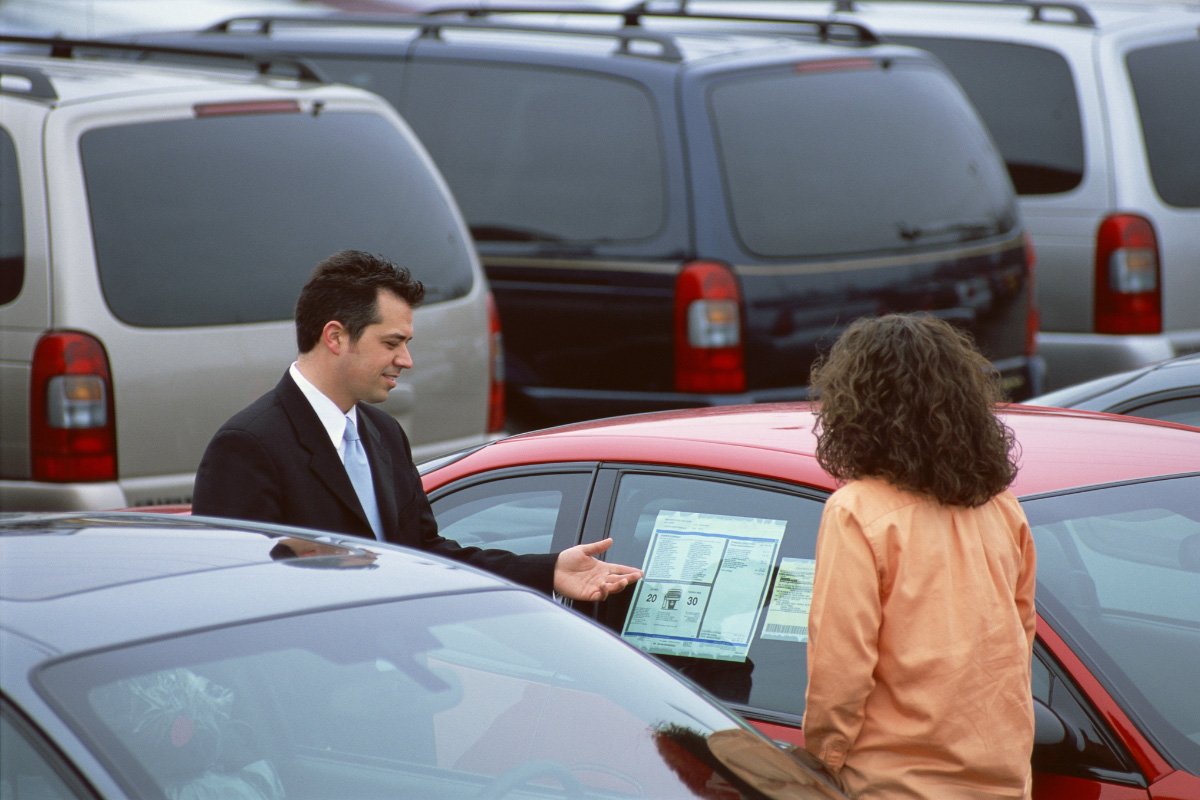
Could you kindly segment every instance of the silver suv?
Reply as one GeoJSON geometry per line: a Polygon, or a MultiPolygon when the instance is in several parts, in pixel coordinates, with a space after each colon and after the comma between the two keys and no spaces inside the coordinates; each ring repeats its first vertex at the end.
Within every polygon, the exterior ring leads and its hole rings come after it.
{"type": "Polygon", "coordinates": [[[410,267],[427,285],[427,303],[417,311],[416,368],[384,406],[406,427],[418,459],[482,442],[503,424],[495,373],[498,332],[485,280],[457,206],[423,148],[388,103],[365,91],[321,82],[307,71],[263,64],[261,76],[238,57],[235,69],[145,65],[85,57],[97,45],[58,41],[54,56],[0,52],[0,509],[89,509],[190,501],[195,468],[208,441],[223,420],[276,383],[296,353],[292,309],[300,287],[317,261],[344,247],[374,251],[410,267]]]}
{"type": "Polygon", "coordinates": [[[734,11],[780,17],[821,15],[865,24],[883,38],[928,49],[949,66],[981,114],[1008,165],[1037,254],[1039,305],[1042,316],[1038,350],[1047,363],[1046,386],[1055,387],[1200,349],[1200,81],[1200,3],[925,0],[918,2],[767,0],[692,0],[687,7],[692,12],[734,11]]]}

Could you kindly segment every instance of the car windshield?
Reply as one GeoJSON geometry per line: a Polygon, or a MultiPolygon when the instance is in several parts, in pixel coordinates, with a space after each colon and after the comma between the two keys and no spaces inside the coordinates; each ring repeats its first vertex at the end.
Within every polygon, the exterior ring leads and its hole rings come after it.
{"type": "Polygon", "coordinates": [[[1035,538],[1038,557],[1038,605],[1045,619],[1062,635],[1148,735],[1187,771],[1200,772],[1200,672],[1196,668],[1200,645],[1200,475],[1112,486],[1029,500],[1024,503],[1035,538]]]}
{"type": "Polygon", "coordinates": [[[751,798],[784,796],[753,788],[768,764],[795,774],[791,797],[836,797],[802,765],[649,659],[592,624],[527,592],[506,592],[430,597],[273,619],[110,651],[50,665],[37,678],[53,703],[121,777],[130,796],[181,799],[220,797],[234,800],[507,797],[751,798]]]}

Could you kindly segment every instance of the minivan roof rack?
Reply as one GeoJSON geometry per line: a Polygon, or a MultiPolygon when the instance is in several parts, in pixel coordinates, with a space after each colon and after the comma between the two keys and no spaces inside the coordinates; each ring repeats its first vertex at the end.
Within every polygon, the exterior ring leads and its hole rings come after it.
{"type": "Polygon", "coordinates": [[[286,67],[288,71],[285,76],[304,81],[323,83],[329,82],[320,71],[305,59],[289,56],[217,51],[204,49],[134,42],[23,35],[0,34],[0,43],[8,43],[47,46],[51,57],[69,59],[76,56],[76,50],[123,52],[144,57],[153,54],[238,62],[253,65],[260,75],[279,75],[278,67],[286,67]]]}
{"type": "Polygon", "coordinates": [[[471,20],[448,20],[436,19],[431,15],[372,15],[355,13],[312,16],[306,15],[245,15],[229,18],[204,29],[202,33],[250,33],[270,36],[273,27],[280,23],[302,27],[383,27],[414,28],[420,38],[438,39],[445,30],[469,30],[515,32],[614,39],[618,41],[623,54],[669,61],[684,61],[684,56],[672,36],[651,31],[622,29],[615,30],[581,27],[550,27],[542,25],[502,22],[496,23],[471,20]],[[658,54],[632,49],[635,42],[650,42],[659,49],[658,54]]]}
{"type": "Polygon", "coordinates": [[[623,9],[617,9],[559,6],[488,5],[484,6],[443,6],[425,12],[426,16],[458,14],[473,18],[480,18],[495,14],[543,14],[591,16],[620,16],[627,28],[639,28],[644,18],[682,19],[806,26],[815,29],[815,38],[821,41],[852,42],[860,44],[876,44],[881,41],[867,25],[855,21],[804,17],[774,17],[742,14],[694,13],[687,9],[687,0],[680,0],[676,9],[660,9],[645,0],[623,9]]]}
{"type": "Polygon", "coordinates": [[[4,63],[0,62],[0,93],[53,101],[58,99],[57,91],[50,80],[42,70],[32,67],[4,63]],[[11,77],[23,79],[17,82],[2,80],[11,77]],[[15,83],[26,83],[27,85],[18,87],[15,83]]]}
{"type": "MultiPolygon", "coordinates": [[[[1069,0],[917,0],[918,2],[939,3],[986,7],[1003,7],[1026,8],[1031,12],[1030,20],[1036,22],[1075,25],[1085,27],[1096,27],[1096,20],[1087,8],[1080,4],[1069,0]],[[1067,12],[1073,17],[1069,20],[1044,16],[1045,11],[1067,12]]],[[[857,10],[856,6],[861,0],[834,0],[834,11],[851,13],[857,10]]],[[[905,0],[870,0],[874,2],[902,2],[905,0]]],[[[688,0],[681,0],[685,5],[688,0]]]]}

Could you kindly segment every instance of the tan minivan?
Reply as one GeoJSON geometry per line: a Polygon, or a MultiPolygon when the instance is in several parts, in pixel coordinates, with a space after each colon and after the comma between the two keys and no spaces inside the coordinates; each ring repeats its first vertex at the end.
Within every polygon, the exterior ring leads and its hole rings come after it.
{"type": "Polygon", "coordinates": [[[298,291],[315,264],[340,248],[373,251],[410,268],[427,286],[427,302],[415,314],[414,366],[384,406],[405,426],[418,460],[481,442],[503,426],[497,323],[474,248],[452,197],[424,150],[391,106],[370,93],[324,82],[298,64],[281,75],[271,65],[153,66],[87,57],[88,46],[60,42],[53,57],[6,51],[0,57],[0,509],[94,509],[190,501],[194,472],[209,438],[224,420],[277,382],[297,353],[291,314],[298,291]]]}

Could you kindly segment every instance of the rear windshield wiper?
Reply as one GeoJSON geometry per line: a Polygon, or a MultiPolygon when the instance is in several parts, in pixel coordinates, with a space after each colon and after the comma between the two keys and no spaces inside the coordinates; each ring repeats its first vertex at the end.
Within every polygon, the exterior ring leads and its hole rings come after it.
{"type": "Polygon", "coordinates": [[[546,242],[563,242],[562,237],[546,232],[534,229],[493,224],[470,225],[469,231],[476,240],[499,241],[546,242]]]}
{"type": "Polygon", "coordinates": [[[899,236],[906,241],[910,242],[931,237],[954,235],[958,241],[965,241],[984,237],[1000,232],[1000,225],[995,221],[966,221],[942,222],[925,225],[911,225],[901,222],[897,226],[899,236]]]}

